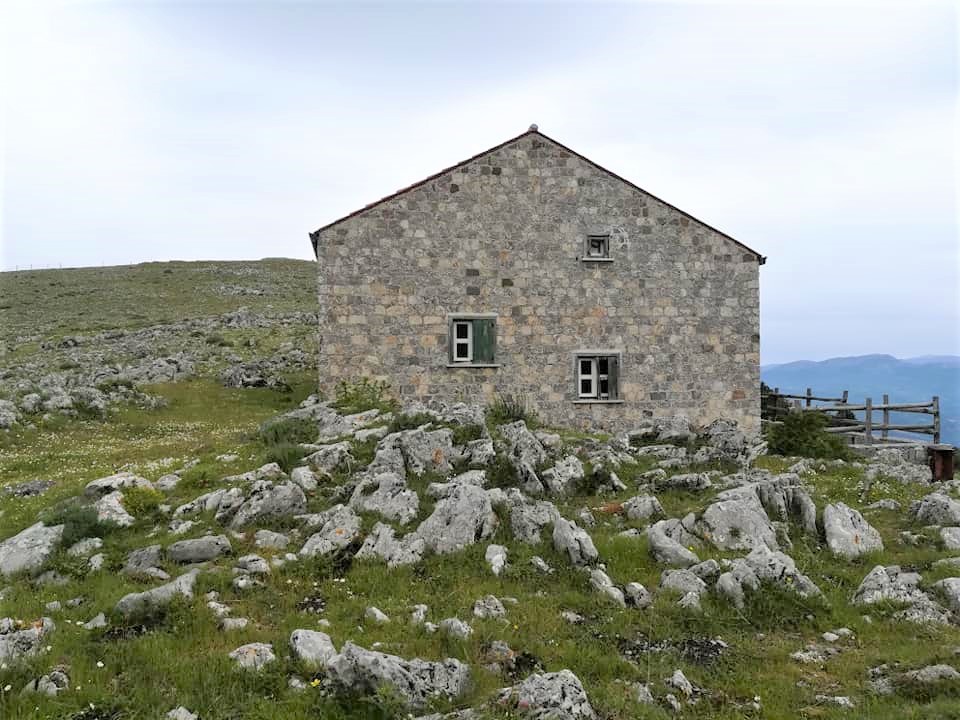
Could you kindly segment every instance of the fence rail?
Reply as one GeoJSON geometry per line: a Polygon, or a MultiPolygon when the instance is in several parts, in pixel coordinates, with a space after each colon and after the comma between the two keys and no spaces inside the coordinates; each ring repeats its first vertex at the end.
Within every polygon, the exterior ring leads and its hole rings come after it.
{"type": "Polygon", "coordinates": [[[776,423],[788,412],[798,410],[824,413],[829,420],[827,432],[862,436],[867,445],[875,442],[874,433],[879,433],[883,442],[902,440],[888,437],[891,431],[933,436],[933,444],[940,444],[941,424],[939,397],[934,395],[929,402],[890,403],[888,394],[883,394],[881,403],[874,404],[872,398],[868,397],[860,404],[848,402],[850,393],[845,389],[840,397],[827,397],[815,395],[809,387],[803,395],[781,393],[778,387],[760,395],[763,420],[776,423]],[[890,412],[932,415],[932,421],[921,424],[910,424],[903,422],[891,422],[890,412]],[[881,413],[881,422],[875,422],[874,413],[881,413]]]}

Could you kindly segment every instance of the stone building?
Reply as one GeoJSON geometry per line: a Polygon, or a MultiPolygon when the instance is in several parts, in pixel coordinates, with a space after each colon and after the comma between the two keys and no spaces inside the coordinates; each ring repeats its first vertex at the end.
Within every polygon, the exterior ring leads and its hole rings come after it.
{"type": "Polygon", "coordinates": [[[367,377],[385,380],[405,399],[488,402],[501,393],[524,395],[548,423],[622,430],[652,416],[685,415],[700,425],[718,417],[736,418],[746,430],[759,428],[759,268],[765,257],[530,127],[529,131],[323,227],[310,235],[318,261],[321,338],[320,385],[329,397],[339,381],[367,377]]]}

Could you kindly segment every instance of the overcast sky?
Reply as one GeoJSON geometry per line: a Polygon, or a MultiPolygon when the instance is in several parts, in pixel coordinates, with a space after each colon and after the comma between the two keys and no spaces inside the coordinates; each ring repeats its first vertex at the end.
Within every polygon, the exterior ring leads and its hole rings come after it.
{"type": "Polygon", "coordinates": [[[155,2],[44,4],[11,4],[3,19],[5,124],[2,187],[2,268],[112,264],[171,259],[253,259],[268,256],[312,257],[306,232],[525,130],[529,124],[770,257],[761,272],[763,362],[882,352],[902,356],[960,352],[958,204],[958,16],[954,3],[789,4],[405,3],[155,2]]]}

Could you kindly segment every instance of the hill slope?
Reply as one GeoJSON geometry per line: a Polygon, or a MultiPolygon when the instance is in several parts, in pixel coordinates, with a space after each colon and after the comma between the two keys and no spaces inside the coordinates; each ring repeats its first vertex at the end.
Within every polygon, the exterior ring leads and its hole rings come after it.
{"type": "MultiPolygon", "coordinates": [[[[862,402],[864,398],[871,397],[875,403],[879,403],[884,393],[888,393],[892,402],[915,402],[928,400],[935,395],[940,396],[942,441],[960,445],[960,356],[930,356],[899,360],[889,355],[866,355],[862,356],[834,358],[822,361],[801,361],[761,367],[761,377],[766,384],[791,394],[802,394],[810,386],[816,395],[838,397],[843,390],[849,390],[850,402],[862,402]]],[[[922,419],[915,415],[899,418],[908,423],[917,424],[922,419]]]]}
{"type": "Polygon", "coordinates": [[[401,718],[463,709],[448,719],[555,717],[562,720],[676,717],[722,719],[801,717],[887,719],[956,717],[960,681],[908,674],[935,665],[958,666],[960,596],[939,581],[958,575],[952,538],[931,524],[960,524],[960,501],[934,495],[916,515],[905,508],[931,493],[925,469],[891,463],[802,462],[753,454],[758,447],[722,423],[698,435],[679,423],[652,424],[630,440],[550,427],[530,432],[501,413],[460,406],[439,412],[399,406],[370,384],[346,388],[334,406],[307,397],[315,385],[315,323],[311,264],[213,263],[204,268],[148,267],[162,282],[168,268],[189,279],[169,308],[138,309],[139,284],[116,269],[110,286],[98,292],[96,273],[0,279],[6,299],[55,287],[60,299],[43,298],[42,317],[18,306],[0,370],[0,390],[21,403],[31,393],[38,398],[0,438],[0,718],[162,718],[179,705],[207,720],[318,718],[401,718]],[[74,306],[83,295],[96,314],[74,306]]]}

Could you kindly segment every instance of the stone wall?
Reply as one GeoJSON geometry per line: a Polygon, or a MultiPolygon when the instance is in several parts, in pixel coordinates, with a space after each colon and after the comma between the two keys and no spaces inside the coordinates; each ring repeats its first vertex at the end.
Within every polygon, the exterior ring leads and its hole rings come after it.
{"type": "Polygon", "coordinates": [[[758,429],[760,415],[758,256],[725,236],[595,166],[535,131],[316,233],[322,346],[319,371],[321,390],[331,396],[337,381],[365,376],[386,380],[405,398],[488,401],[499,392],[524,393],[548,423],[624,430],[646,417],[682,414],[701,424],[720,416],[736,419],[748,430],[758,429]],[[497,368],[448,368],[448,313],[497,313],[497,368]],[[577,404],[573,354],[580,349],[620,349],[620,403],[577,404]],[[598,232],[611,234],[611,263],[582,263],[585,235],[598,232]]]}

